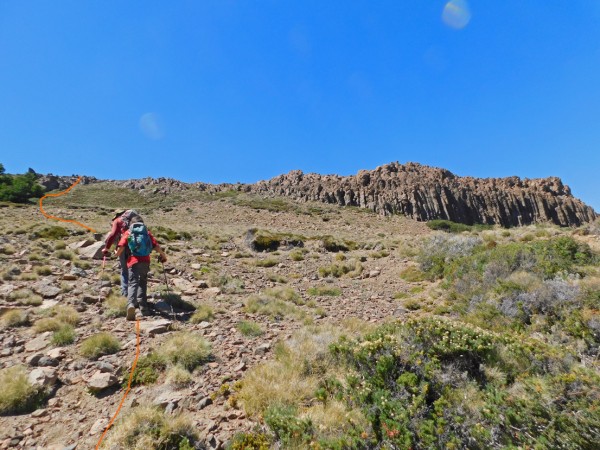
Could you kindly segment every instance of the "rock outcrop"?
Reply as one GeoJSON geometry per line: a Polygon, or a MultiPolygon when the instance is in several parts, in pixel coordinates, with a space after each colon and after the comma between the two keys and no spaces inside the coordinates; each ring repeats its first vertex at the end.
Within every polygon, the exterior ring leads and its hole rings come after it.
{"type": "Polygon", "coordinates": [[[559,178],[553,177],[541,179],[522,179],[518,177],[488,178],[459,177],[444,169],[430,167],[415,163],[400,164],[396,162],[381,166],[371,171],[364,170],[353,176],[306,174],[300,171],[293,171],[266,181],[261,181],[249,187],[252,193],[291,197],[300,201],[315,201],[367,208],[384,215],[401,214],[422,221],[437,219],[445,219],[467,224],[481,223],[508,226],[528,225],[532,223],[549,222],[562,226],[577,226],[594,220],[597,216],[593,209],[571,195],[570,187],[564,185],[559,178]]]}

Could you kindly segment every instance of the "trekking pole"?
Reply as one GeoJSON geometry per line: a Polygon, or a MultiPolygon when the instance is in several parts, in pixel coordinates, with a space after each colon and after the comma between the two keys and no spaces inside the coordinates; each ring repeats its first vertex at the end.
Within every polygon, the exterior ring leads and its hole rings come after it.
{"type": "Polygon", "coordinates": [[[176,320],[176,318],[173,307],[172,302],[172,300],[168,297],[170,297],[170,291],[168,281],[166,274],[166,270],[165,269],[164,264],[161,259],[161,264],[166,286],[167,292],[168,303],[171,309],[173,320],[176,320]]]}
{"type": "Polygon", "coordinates": [[[101,301],[101,297],[102,293],[101,294],[102,284],[102,277],[104,272],[106,260],[106,255],[103,255],[102,268],[101,267],[100,281],[100,285],[98,301],[99,302],[101,301]]]}

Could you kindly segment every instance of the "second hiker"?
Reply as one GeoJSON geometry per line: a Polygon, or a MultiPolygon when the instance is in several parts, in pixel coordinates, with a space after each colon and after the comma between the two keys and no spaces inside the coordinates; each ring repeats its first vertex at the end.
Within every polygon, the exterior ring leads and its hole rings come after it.
{"type": "Polygon", "coordinates": [[[135,320],[135,310],[138,306],[142,315],[147,316],[150,312],[147,302],[147,278],[150,266],[150,254],[154,248],[159,254],[159,261],[166,262],[167,258],[165,253],[140,218],[134,222],[132,221],[127,230],[122,234],[117,246],[115,254],[119,257],[127,251],[129,252],[126,262],[128,273],[127,306],[127,320],[135,320]]]}

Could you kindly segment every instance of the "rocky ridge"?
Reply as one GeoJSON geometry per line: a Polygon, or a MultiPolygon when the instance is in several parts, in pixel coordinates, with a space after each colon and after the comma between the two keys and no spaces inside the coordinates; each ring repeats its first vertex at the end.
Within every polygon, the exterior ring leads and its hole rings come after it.
{"type": "MultiPolygon", "coordinates": [[[[577,226],[594,221],[598,216],[594,209],[573,196],[570,189],[557,177],[534,179],[522,179],[516,176],[503,178],[486,178],[460,177],[447,170],[414,163],[401,164],[394,162],[369,171],[364,169],[352,176],[325,175],[295,171],[252,184],[230,184],[186,183],[170,178],[148,178],[119,181],[109,180],[115,185],[153,194],[168,194],[192,189],[211,194],[230,190],[268,196],[285,196],[301,202],[317,201],[325,203],[366,208],[383,215],[399,214],[421,221],[444,219],[467,224],[495,224],[507,227],[549,222],[561,226],[577,226]]],[[[76,180],[75,176],[68,177],[40,176],[40,182],[48,189],[65,189],[76,180]]],[[[82,177],[82,183],[87,184],[102,181],[91,177],[82,177]]]]}

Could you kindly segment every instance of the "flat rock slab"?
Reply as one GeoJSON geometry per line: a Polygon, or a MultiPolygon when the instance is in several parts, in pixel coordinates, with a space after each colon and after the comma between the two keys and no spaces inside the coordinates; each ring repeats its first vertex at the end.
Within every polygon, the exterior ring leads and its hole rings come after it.
{"type": "Polygon", "coordinates": [[[49,345],[49,339],[50,333],[46,332],[29,341],[25,343],[25,350],[31,352],[36,352],[41,350],[45,348],[49,345]]]}
{"type": "Polygon", "coordinates": [[[47,282],[39,282],[34,284],[32,288],[34,292],[40,295],[44,298],[53,298],[60,294],[61,289],[47,282]]]}
{"type": "Polygon", "coordinates": [[[144,321],[140,322],[140,330],[145,333],[151,336],[164,333],[170,330],[172,323],[170,320],[164,319],[157,319],[159,320],[148,321],[144,321]]]}
{"type": "Polygon", "coordinates": [[[94,259],[102,259],[103,256],[101,251],[104,246],[103,242],[99,241],[86,247],[78,249],[79,254],[87,258],[94,259]]]}

